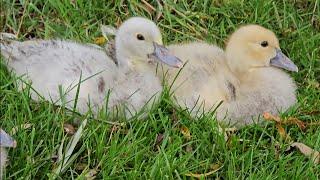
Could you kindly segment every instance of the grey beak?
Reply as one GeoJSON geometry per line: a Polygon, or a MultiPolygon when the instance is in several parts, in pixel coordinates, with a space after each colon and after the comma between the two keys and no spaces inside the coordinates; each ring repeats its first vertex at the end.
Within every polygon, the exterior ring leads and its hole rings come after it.
{"type": "Polygon", "coordinates": [[[15,140],[4,131],[1,128],[0,130],[0,147],[11,147],[15,148],[17,144],[15,140]]]}
{"type": "Polygon", "coordinates": [[[154,42],[153,41],[154,51],[152,54],[148,55],[154,57],[158,60],[170,66],[174,67],[179,68],[183,66],[183,62],[177,57],[171,54],[169,50],[163,46],[158,44],[154,42]]]}
{"type": "Polygon", "coordinates": [[[276,56],[270,60],[270,65],[281,68],[285,69],[289,71],[291,71],[298,72],[298,68],[285,54],[284,55],[280,49],[277,49],[276,52],[276,56]]]}

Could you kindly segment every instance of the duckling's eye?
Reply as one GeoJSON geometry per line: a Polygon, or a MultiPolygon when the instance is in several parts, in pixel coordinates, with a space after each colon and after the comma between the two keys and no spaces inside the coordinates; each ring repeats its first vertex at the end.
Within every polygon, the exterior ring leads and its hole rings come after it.
{"type": "Polygon", "coordinates": [[[145,40],[144,36],[140,34],[137,34],[137,39],[140,40],[145,40]]]}
{"type": "Polygon", "coordinates": [[[263,41],[262,43],[261,41],[261,46],[263,47],[267,47],[268,46],[268,42],[267,41],[263,41]]]}

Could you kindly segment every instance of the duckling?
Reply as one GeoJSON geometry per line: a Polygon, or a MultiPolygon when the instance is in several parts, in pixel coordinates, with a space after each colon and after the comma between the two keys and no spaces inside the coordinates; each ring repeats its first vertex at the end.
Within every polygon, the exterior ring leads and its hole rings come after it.
{"type": "Polygon", "coordinates": [[[10,147],[15,148],[17,144],[15,140],[4,131],[1,128],[0,131],[0,179],[2,179],[2,178],[6,164],[7,160],[7,152],[5,148],[8,147],[10,147]]]}
{"type": "Polygon", "coordinates": [[[102,48],[89,44],[82,44],[70,41],[56,40],[33,40],[22,42],[7,40],[1,40],[1,53],[7,61],[7,66],[18,76],[26,76],[26,81],[30,81],[32,87],[37,92],[32,92],[31,97],[36,100],[39,100],[39,94],[47,100],[51,100],[59,105],[63,104],[71,110],[76,102],[76,108],[80,113],[84,114],[91,108],[95,114],[106,102],[109,110],[117,109],[119,104],[125,106],[125,116],[132,117],[137,112],[141,110],[150,101],[154,102],[162,89],[159,78],[155,75],[154,68],[155,61],[159,61],[167,64],[173,67],[181,67],[181,60],[174,56],[163,46],[161,33],[156,24],[149,20],[141,17],[132,17],[124,22],[117,31],[115,43],[118,66],[114,63],[102,48]]]}
{"type": "Polygon", "coordinates": [[[219,102],[223,102],[216,111],[218,120],[240,127],[254,122],[258,116],[264,112],[270,112],[276,114],[287,109],[296,103],[296,87],[295,83],[289,75],[280,69],[280,68],[290,71],[298,71],[297,67],[288,57],[284,55],[280,49],[278,40],[276,36],[272,31],[257,25],[248,25],[240,28],[232,34],[227,44],[225,52],[217,46],[199,42],[173,45],[167,46],[172,53],[181,59],[186,63],[179,75],[175,80],[178,70],[164,68],[168,73],[167,81],[171,82],[175,81],[173,85],[174,94],[178,104],[186,107],[189,109],[194,109],[197,103],[202,105],[204,112],[209,111],[218,106],[219,102]]]}
{"type": "Polygon", "coordinates": [[[220,119],[227,111],[231,115],[227,115],[238,120],[238,125],[243,125],[250,124],[254,121],[258,121],[260,119],[252,118],[262,114],[264,112],[269,112],[275,114],[279,114],[279,112],[285,111],[297,102],[296,95],[296,91],[297,87],[293,79],[284,71],[282,69],[289,71],[298,72],[298,68],[291,59],[290,59],[281,51],[278,38],[276,36],[272,31],[258,25],[248,25],[240,28],[231,35],[225,50],[226,57],[226,61],[231,71],[237,78],[239,80],[238,97],[236,101],[228,102],[223,106],[225,108],[220,111],[220,119]]]}

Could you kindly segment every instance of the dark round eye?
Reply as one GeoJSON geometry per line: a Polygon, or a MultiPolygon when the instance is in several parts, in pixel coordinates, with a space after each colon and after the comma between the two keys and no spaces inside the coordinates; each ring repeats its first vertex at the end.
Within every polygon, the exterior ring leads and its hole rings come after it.
{"type": "Polygon", "coordinates": [[[140,34],[137,34],[137,39],[140,40],[145,40],[144,36],[140,34]]]}
{"type": "Polygon", "coordinates": [[[263,47],[267,47],[268,46],[268,42],[267,41],[263,41],[262,43],[261,41],[261,46],[263,47]]]}

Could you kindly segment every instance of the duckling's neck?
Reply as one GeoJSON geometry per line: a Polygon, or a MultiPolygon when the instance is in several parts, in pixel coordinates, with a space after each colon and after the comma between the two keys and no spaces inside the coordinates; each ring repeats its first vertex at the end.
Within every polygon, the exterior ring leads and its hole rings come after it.
{"type": "Polygon", "coordinates": [[[130,71],[133,72],[133,71],[140,72],[151,72],[153,71],[151,65],[144,59],[140,57],[134,56],[132,56],[132,54],[125,50],[118,48],[118,49],[116,52],[116,56],[119,69],[123,72],[126,73],[130,71]]]}
{"type": "MultiPolygon", "coordinates": [[[[239,79],[240,85],[241,83],[243,87],[245,84],[245,87],[250,86],[252,88],[259,86],[260,83],[263,82],[263,75],[261,69],[251,68],[253,69],[248,69],[247,71],[240,73],[235,74],[236,76],[239,79]]],[[[241,85],[240,86],[241,88],[241,85]]]]}
{"type": "Polygon", "coordinates": [[[123,60],[118,62],[119,69],[123,72],[126,73],[132,72],[141,73],[153,73],[155,72],[155,68],[153,68],[153,65],[149,64],[144,60],[140,60],[137,58],[132,58],[132,56],[129,60],[129,58],[125,58],[128,59],[124,61],[123,62],[124,58],[120,58],[123,60]]]}
{"type": "Polygon", "coordinates": [[[153,73],[155,68],[154,69],[150,63],[149,65],[146,61],[145,63],[145,60],[132,60],[130,65],[130,69],[137,72],[148,73],[148,72],[153,73]]]}

